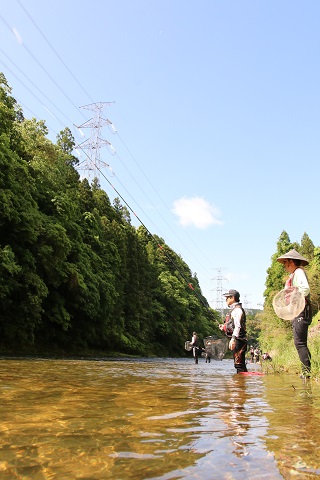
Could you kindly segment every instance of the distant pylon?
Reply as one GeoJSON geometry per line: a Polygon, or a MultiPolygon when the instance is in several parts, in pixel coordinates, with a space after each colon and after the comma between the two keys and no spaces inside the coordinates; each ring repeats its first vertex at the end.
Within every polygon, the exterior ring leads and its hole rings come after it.
{"type": "Polygon", "coordinates": [[[85,157],[83,161],[80,160],[79,169],[84,170],[89,178],[93,178],[98,177],[99,179],[101,169],[106,167],[112,170],[109,164],[101,160],[100,155],[101,147],[108,146],[112,154],[116,153],[109,141],[102,138],[101,133],[102,127],[106,125],[112,125],[111,121],[102,117],[102,113],[103,109],[115,102],[97,102],[89,105],[81,106],[81,108],[95,112],[95,115],[89,120],[77,127],[78,129],[91,128],[90,138],[89,138],[75,147],[77,149],[88,150],[88,154],[85,154],[85,157]]]}
{"type": "Polygon", "coordinates": [[[250,307],[251,303],[251,302],[248,301],[248,296],[252,294],[245,294],[243,295],[244,299],[242,303],[243,303],[243,307],[246,312],[246,313],[251,314],[252,314],[252,311],[250,307]]]}
{"type": "Polygon", "coordinates": [[[214,269],[218,271],[218,275],[211,280],[216,280],[216,288],[212,290],[216,292],[215,306],[214,308],[220,313],[222,320],[223,318],[224,308],[225,308],[223,296],[223,282],[228,280],[227,278],[222,276],[222,272],[223,268],[219,267],[218,268],[214,269]]]}

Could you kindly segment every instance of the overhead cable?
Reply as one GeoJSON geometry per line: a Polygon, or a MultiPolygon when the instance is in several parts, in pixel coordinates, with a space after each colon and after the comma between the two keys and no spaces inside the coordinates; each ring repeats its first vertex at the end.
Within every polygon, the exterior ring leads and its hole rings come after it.
{"type": "Polygon", "coordinates": [[[46,42],[55,54],[78,85],[82,90],[88,97],[92,102],[94,101],[86,90],[79,81],[78,79],[73,73],[53,46],[49,41],[45,35],[25,8],[20,0],[16,0],[20,6],[41,35],[46,42]]]}
{"type": "MultiPolygon", "coordinates": [[[[0,48],[1,53],[7,58],[24,77],[33,85],[35,89],[43,95],[46,100],[58,110],[61,115],[63,115],[72,125],[72,120],[68,118],[60,108],[56,106],[46,94],[41,90],[37,86],[19,67],[4,51],[0,48]]],[[[0,60],[0,61],[10,72],[24,87],[28,89],[31,94],[34,95],[30,89],[16,76],[2,60],[0,60]]],[[[55,117],[61,124],[65,126],[65,125],[59,118],[55,117]]],[[[41,100],[40,101],[42,104],[41,100]]]]}
{"type": "MultiPolygon", "coordinates": [[[[21,38],[20,38],[19,42],[34,60],[37,64],[42,70],[50,79],[59,90],[72,105],[79,111],[78,107],[65,92],[56,81],[52,76],[45,68],[32,52],[25,44],[21,38]]],[[[9,25],[7,21],[0,15],[0,19],[4,22],[7,27],[16,37],[17,39],[17,31],[9,25]]],[[[84,118],[85,118],[84,113],[80,112],[84,118]]]]}

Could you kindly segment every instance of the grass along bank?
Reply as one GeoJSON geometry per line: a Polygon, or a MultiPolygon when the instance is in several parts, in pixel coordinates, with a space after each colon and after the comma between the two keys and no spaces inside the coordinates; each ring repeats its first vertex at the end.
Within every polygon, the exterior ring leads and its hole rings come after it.
{"type": "MultiPolygon", "coordinates": [[[[264,371],[270,373],[281,373],[286,372],[301,375],[301,365],[293,340],[292,328],[288,328],[290,325],[283,325],[282,329],[279,325],[276,330],[272,339],[269,336],[267,345],[264,345],[264,341],[262,340],[263,351],[268,351],[272,358],[272,362],[263,362],[262,365],[264,371]]],[[[311,355],[311,377],[315,380],[320,380],[320,311],[314,316],[308,332],[308,345],[311,355]]]]}

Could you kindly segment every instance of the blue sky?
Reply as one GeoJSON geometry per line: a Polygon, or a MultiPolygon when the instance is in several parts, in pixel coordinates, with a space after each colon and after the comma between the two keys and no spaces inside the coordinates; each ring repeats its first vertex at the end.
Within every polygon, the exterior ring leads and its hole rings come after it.
{"type": "MultiPolygon", "coordinates": [[[[112,122],[117,132],[105,126],[101,137],[111,143],[116,153],[109,148],[102,148],[99,157],[113,169],[104,171],[109,180],[151,232],[160,236],[178,253],[198,276],[203,293],[213,307],[217,306],[218,277],[223,277],[222,289],[239,289],[244,306],[255,308],[262,303],[267,269],[281,231],[286,230],[292,241],[300,241],[305,231],[319,247],[318,208],[318,171],[320,112],[319,25],[320,3],[316,0],[304,2],[293,0],[119,0],[64,1],[14,0],[2,3],[0,18],[0,66],[13,90],[12,94],[22,106],[25,116],[46,120],[52,141],[61,129],[68,125],[79,143],[89,137],[91,129],[82,129],[83,137],[73,125],[82,125],[95,113],[78,107],[98,102],[113,102],[102,113],[112,122]]],[[[116,193],[102,177],[101,184],[112,200],[116,193]]],[[[133,215],[132,223],[139,226],[133,215]]]]}

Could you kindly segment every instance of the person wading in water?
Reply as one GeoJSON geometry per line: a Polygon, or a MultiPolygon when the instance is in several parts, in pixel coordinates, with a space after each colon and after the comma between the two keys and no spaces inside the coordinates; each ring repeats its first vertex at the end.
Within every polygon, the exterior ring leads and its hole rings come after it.
{"type": "Polygon", "coordinates": [[[230,338],[229,345],[229,349],[233,351],[234,365],[238,373],[247,372],[245,357],[247,349],[246,326],[246,315],[241,303],[240,302],[240,293],[236,290],[231,289],[227,293],[223,294],[230,309],[230,312],[226,315],[225,323],[219,325],[220,330],[225,332],[225,334],[230,338]]]}
{"type": "Polygon", "coordinates": [[[193,353],[194,359],[196,364],[198,364],[198,357],[201,355],[200,342],[199,338],[196,332],[193,332],[192,340],[190,345],[193,347],[193,353]]]}

